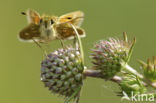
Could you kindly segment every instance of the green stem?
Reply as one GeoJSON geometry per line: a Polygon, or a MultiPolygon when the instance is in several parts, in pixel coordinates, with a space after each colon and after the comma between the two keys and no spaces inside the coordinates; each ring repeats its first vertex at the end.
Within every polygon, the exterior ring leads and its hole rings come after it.
{"type": "Polygon", "coordinates": [[[75,31],[78,42],[80,50],[80,52],[83,64],[84,64],[84,56],[82,43],[80,38],[79,34],[74,25],[70,24],[74,30],[75,31]]]}
{"type": "Polygon", "coordinates": [[[80,92],[81,88],[81,86],[79,86],[73,94],[68,98],[64,101],[64,103],[68,103],[69,102],[80,92]]]}
{"type": "Polygon", "coordinates": [[[141,79],[145,78],[142,76],[144,75],[142,75],[139,73],[137,71],[127,64],[125,66],[124,64],[124,69],[125,69],[135,75],[141,79]]]}
{"type": "Polygon", "coordinates": [[[150,85],[152,87],[156,89],[156,83],[153,83],[149,80],[139,73],[137,71],[127,64],[123,66],[125,70],[126,70],[135,75],[145,82],[146,83],[150,85]]]}

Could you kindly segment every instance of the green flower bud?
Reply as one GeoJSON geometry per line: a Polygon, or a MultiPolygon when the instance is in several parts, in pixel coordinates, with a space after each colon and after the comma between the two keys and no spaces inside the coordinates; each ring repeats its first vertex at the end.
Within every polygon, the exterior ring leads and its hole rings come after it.
{"type": "Polygon", "coordinates": [[[124,34],[124,40],[122,40],[111,38],[108,40],[102,40],[95,45],[95,49],[93,49],[93,53],[91,57],[92,57],[94,66],[95,66],[95,69],[100,70],[103,74],[103,78],[108,79],[110,79],[117,73],[121,71],[123,65],[127,63],[128,63],[129,60],[135,43],[135,38],[134,40],[131,44],[131,42],[127,40],[127,37],[125,33],[124,34]]]}
{"type": "Polygon", "coordinates": [[[147,63],[144,62],[140,60],[139,61],[141,65],[141,67],[144,71],[144,74],[145,78],[146,78],[152,82],[156,82],[156,58],[154,57],[153,56],[153,61],[152,63],[150,59],[148,59],[147,63]]]}
{"type": "MultiPolygon", "coordinates": [[[[80,52],[71,47],[67,47],[63,49],[59,49],[51,53],[50,53],[46,59],[42,61],[41,68],[41,80],[45,85],[45,86],[49,88],[49,90],[56,94],[58,94],[67,98],[73,95],[77,89],[81,87],[83,83],[83,71],[84,67],[82,63],[80,52]]],[[[76,98],[77,94],[74,98],[76,98]]]]}
{"type": "Polygon", "coordinates": [[[134,95],[141,94],[143,94],[146,90],[145,86],[143,85],[139,79],[139,78],[134,75],[126,74],[123,78],[123,79],[120,84],[120,85],[122,92],[124,91],[129,97],[132,96],[132,91],[134,95]]]}

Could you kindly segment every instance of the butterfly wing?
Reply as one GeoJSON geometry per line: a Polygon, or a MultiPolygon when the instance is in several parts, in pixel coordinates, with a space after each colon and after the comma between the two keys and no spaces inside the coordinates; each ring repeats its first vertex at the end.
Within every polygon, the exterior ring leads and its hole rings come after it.
{"type": "Polygon", "coordinates": [[[26,11],[26,14],[28,21],[29,24],[34,24],[38,25],[40,21],[40,17],[39,13],[38,13],[34,10],[29,9],[29,10],[26,11]]]}
{"type": "Polygon", "coordinates": [[[40,32],[39,27],[40,29],[39,25],[34,24],[30,24],[22,30],[20,31],[19,35],[19,39],[22,41],[26,41],[31,42],[33,38],[34,39],[39,40],[40,36],[40,32]]]}
{"type": "Polygon", "coordinates": [[[83,21],[84,17],[84,13],[81,11],[75,11],[77,12],[73,12],[60,16],[58,20],[58,24],[69,22],[76,26],[80,27],[83,21]]]}
{"type": "MultiPolygon", "coordinates": [[[[63,26],[66,24],[60,24],[60,25],[56,27],[56,30],[59,38],[64,39],[73,39],[76,34],[74,30],[70,25],[70,27],[68,26],[63,26]]],[[[78,27],[76,27],[77,30],[80,36],[81,37],[85,37],[85,34],[84,30],[78,27]]]]}

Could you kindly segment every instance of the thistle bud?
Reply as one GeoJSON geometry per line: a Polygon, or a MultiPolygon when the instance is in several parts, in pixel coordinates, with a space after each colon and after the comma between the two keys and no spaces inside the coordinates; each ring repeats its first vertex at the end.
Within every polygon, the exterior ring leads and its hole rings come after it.
{"type": "Polygon", "coordinates": [[[140,94],[143,94],[146,90],[145,86],[143,85],[139,78],[134,75],[128,74],[126,74],[123,78],[123,79],[120,84],[120,86],[123,94],[124,91],[129,97],[132,96],[132,92],[134,95],[140,94]]]}
{"type": "MultiPolygon", "coordinates": [[[[58,94],[67,98],[71,96],[72,96],[73,92],[74,94],[76,90],[82,86],[83,82],[83,71],[84,67],[82,63],[81,57],[79,51],[74,49],[75,48],[69,47],[67,47],[63,49],[59,49],[51,53],[50,53],[46,59],[42,61],[41,68],[41,80],[45,85],[45,87],[48,87],[51,92],[52,90],[52,93],[58,94]]],[[[74,98],[79,94],[77,93],[75,97],[74,98]]]]}
{"type": "Polygon", "coordinates": [[[156,57],[153,57],[153,61],[152,62],[149,58],[146,64],[145,62],[144,62],[140,60],[139,61],[141,65],[141,67],[144,71],[144,74],[145,78],[146,78],[152,82],[156,82],[156,57]]]}
{"type": "Polygon", "coordinates": [[[108,79],[112,78],[117,73],[121,71],[123,64],[125,64],[129,61],[132,51],[133,48],[135,43],[135,38],[134,40],[131,44],[131,42],[127,40],[127,37],[125,33],[124,34],[124,40],[122,40],[111,38],[108,40],[102,40],[95,45],[95,49],[93,49],[93,53],[91,57],[92,57],[94,66],[95,66],[95,69],[100,70],[101,70],[102,74],[103,74],[103,78],[108,79]]]}

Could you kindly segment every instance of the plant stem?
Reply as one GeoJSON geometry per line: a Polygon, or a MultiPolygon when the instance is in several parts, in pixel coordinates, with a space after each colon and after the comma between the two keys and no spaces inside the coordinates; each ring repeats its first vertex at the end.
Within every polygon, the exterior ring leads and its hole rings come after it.
{"type": "Polygon", "coordinates": [[[74,30],[75,31],[78,42],[80,50],[82,61],[84,65],[84,56],[82,43],[78,32],[74,25],[70,24],[74,30]]]}
{"type": "Polygon", "coordinates": [[[149,84],[150,86],[156,89],[156,83],[153,83],[149,80],[145,78],[144,77],[144,76],[137,72],[137,71],[127,64],[125,66],[124,64],[124,69],[125,69],[131,73],[135,75],[145,82],[144,85],[148,86],[146,85],[149,84]],[[146,84],[146,83],[147,83],[147,84],[146,84]]]}
{"type": "Polygon", "coordinates": [[[84,72],[83,72],[85,76],[98,78],[102,78],[101,71],[99,70],[94,70],[88,69],[84,69],[84,72]]]}
{"type": "MultiPolygon", "coordinates": [[[[104,79],[102,77],[101,71],[97,70],[87,69],[84,70],[84,75],[89,77],[98,78],[104,79]]],[[[118,76],[115,76],[110,80],[119,84],[122,80],[122,78],[118,76]]]]}
{"type": "Polygon", "coordinates": [[[81,88],[80,85],[71,96],[64,101],[64,103],[68,103],[69,102],[80,92],[81,88]]]}
{"type": "Polygon", "coordinates": [[[137,71],[127,64],[125,66],[124,64],[124,69],[125,69],[133,74],[137,76],[141,79],[145,78],[143,77],[144,76],[139,73],[137,71]]]}
{"type": "MultiPolygon", "coordinates": [[[[135,70],[131,67],[128,65],[127,64],[126,69],[130,70],[128,71],[139,77],[140,75],[141,78],[139,79],[141,79],[145,82],[142,82],[144,86],[149,86],[146,84],[148,84],[152,87],[156,89],[156,83],[153,83],[145,78],[135,70]]],[[[83,74],[88,77],[99,78],[103,79],[102,74],[100,70],[93,70],[92,68],[90,69],[84,69],[84,70],[83,74]]],[[[118,84],[120,84],[120,83],[122,80],[122,78],[118,76],[115,76],[110,80],[118,84]]]]}

